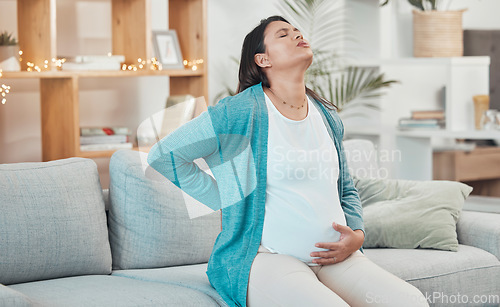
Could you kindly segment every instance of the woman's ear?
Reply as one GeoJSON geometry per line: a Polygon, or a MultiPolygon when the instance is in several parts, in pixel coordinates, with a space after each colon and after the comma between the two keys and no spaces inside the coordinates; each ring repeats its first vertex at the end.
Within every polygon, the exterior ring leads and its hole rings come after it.
{"type": "Polygon", "coordinates": [[[264,53],[257,53],[259,54],[255,54],[254,59],[255,63],[260,67],[263,68],[270,67],[272,66],[267,55],[264,53]]]}

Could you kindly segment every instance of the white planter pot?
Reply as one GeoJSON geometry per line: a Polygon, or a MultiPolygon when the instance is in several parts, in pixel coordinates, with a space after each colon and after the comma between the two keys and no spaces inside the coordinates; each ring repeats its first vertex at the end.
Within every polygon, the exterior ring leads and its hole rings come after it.
{"type": "Polygon", "coordinates": [[[19,56],[19,47],[16,45],[12,46],[0,46],[0,69],[3,71],[19,71],[20,69],[19,56]]]}

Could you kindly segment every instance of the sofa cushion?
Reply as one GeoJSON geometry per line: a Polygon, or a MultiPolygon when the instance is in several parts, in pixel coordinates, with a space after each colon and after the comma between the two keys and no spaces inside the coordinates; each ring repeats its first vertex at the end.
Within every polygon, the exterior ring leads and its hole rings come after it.
{"type": "Polygon", "coordinates": [[[481,249],[465,245],[459,245],[457,252],[423,249],[399,249],[383,248],[373,249],[367,248],[363,251],[369,259],[383,268],[417,287],[426,296],[431,299],[431,306],[498,306],[498,302],[500,290],[500,263],[495,256],[481,249]],[[458,305],[447,303],[445,295],[452,299],[458,299],[458,296],[469,300],[467,304],[458,305]],[[482,299],[490,299],[490,304],[473,302],[475,295],[482,299]]]}
{"type": "Polygon", "coordinates": [[[221,306],[228,306],[223,299],[211,285],[206,274],[207,268],[207,263],[202,264],[188,265],[172,267],[151,269],[131,270],[119,270],[113,271],[112,275],[146,281],[149,281],[177,285],[193,289],[204,293],[211,297],[221,306]]]}
{"type": "Polygon", "coordinates": [[[457,251],[458,243],[456,231],[456,225],[465,199],[473,189],[463,183],[448,181],[413,181],[409,180],[369,179],[354,178],[355,185],[358,190],[363,207],[366,239],[362,247],[425,248],[430,248],[457,251]]]}
{"type": "Polygon", "coordinates": [[[32,306],[33,304],[25,295],[21,293],[3,285],[0,285],[0,306],[11,307],[23,307],[32,306]]]}
{"type": "Polygon", "coordinates": [[[207,262],[220,229],[220,211],[214,212],[194,218],[190,218],[182,191],[176,186],[150,167],[149,169],[154,175],[146,177],[145,172],[147,153],[129,150],[121,150],[114,153],[110,162],[110,196],[111,204],[109,214],[109,227],[114,269],[123,269],[152,268],[207,262]]]}
{"type": "Polygon", "coordinates": [[[377,160],[378,154],[374,145],[371,141],[360,139],[353,139],[349,140],[345,140],[343,143],[345,153],[348,164],[350,175],[360,178],[381,178],[388,175],[385,169],[379,168],[377,160]]]}
{"type": "Polygon", "coordinates": [[[96,165],[91,159],[71,158],[48,162],[7,164],[0,165],[0,259],[0,283],[9,284],[61,277],[88,274],[111,274],[111,257],[102,192],[96,165]]]}
{"type": "Polygon", "coordinates": [[[181,286],[143,281],[113,276],[95,275],[93,276],[86,276],[72,277],[14,285],[10,286],[15,290],[27,296],[38,306],[65,307],[70,306],[74,307],[101,306],[212,306],[219,306],[213,299],[201,292],[181,286]]]}

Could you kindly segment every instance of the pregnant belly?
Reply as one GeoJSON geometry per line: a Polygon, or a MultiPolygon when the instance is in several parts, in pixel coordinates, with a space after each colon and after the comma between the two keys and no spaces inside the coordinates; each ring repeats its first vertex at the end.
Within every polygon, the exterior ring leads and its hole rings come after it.
{"type": "Polygon", "coordinates": [[[345,220],[338,221],[329,217],[316,217],[312,219],[299,218],[283,219],[283,216],[278,224],[274,219],[265,219],[264,224],[264,229],[261,244],[272,252],[289,255],[295,257],[309,265],[313,265],[312,260],[318,257],[311,257],[310,253],[316,251],[323,251],[327,249],[315,247],[315,244],[319,242],[337,242],[340,238],[340,233],[334,230],[331,223],[334,222],[345,225],[345,220]]]}

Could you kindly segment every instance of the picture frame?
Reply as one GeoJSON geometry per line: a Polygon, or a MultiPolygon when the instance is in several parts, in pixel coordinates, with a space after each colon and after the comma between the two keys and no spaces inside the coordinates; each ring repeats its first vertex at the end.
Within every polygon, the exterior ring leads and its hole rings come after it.
{"type": "Polygon", "coordinates": [[[161,64],[163,69],[184,69],[183,59],[179,42],[177,34],[175,30],[163,30],[161,31],[153,31],[153,42],[155,55],[161,64]]]}

